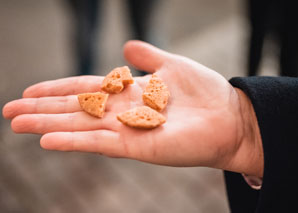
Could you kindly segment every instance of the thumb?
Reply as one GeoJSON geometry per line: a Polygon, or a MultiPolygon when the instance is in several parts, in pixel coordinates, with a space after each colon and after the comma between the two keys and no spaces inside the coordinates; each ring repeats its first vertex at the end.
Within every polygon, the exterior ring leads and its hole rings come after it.
{"type": "Polygon", "coordinates": [[[171,60],[172,56],[171,54],[149,44],[141,41],[133,40],[132,41],[128,41],[124,46],[124,56],[127,61],[131,64],[138,69],[152,73],[156,71],[158,69],[162,67],[165,62],[171,60]]]}

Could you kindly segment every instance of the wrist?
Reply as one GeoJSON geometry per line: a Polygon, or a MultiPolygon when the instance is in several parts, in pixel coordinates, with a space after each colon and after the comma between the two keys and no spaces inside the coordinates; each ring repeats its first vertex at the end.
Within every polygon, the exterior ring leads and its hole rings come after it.
{"type": "Polygon", "coordinates": [[[238,117],[240,117],[239,124],[239,132],[241,132],[237,140],[239,145],[232,160],[231,169],[233,171],[246,174],[247,175],[253,175],[259,177],[263,177],[264,161],[264,157],[263,150],[262,141],[258,124],[256,115],[252,104],[250,100],[246,94],[241,90],[237,88],[234,88],[236,93],[237,93],[239,106],[239,113],[238,117]]]}

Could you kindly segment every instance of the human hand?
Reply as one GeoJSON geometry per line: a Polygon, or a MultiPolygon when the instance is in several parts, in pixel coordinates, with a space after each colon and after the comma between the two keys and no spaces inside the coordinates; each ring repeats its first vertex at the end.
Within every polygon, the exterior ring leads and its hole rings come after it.
{"type": "Polygon", "coordinates": [[[141,70],[151,73],[155,72],[168,85],[171,95],[167,108],[163,112],[167,119],[165,124],[153,130],[141,130],[128,127],[119,122],[116,118],[117,114],[137,106],[143,105],[141,96],[144,88],[149,80],[150,75],[135,78],[135,84],[128,86],[122,93],[109,96],[104,117],[100,119],[93,117],[82,111],[77,100],[76,94],[100,91],[100,84],[104,77],[92,76],[74,77],[38,83],[26,89],[23,94],[23,99],[13,101],[5,105],[3,109],[3,116],[11,120],[11,127],[17,133],[31,133],[42,134],[40,144],[44,149],[66,151],[78,151],[98,153],[113,157],[124,157],[157,164],[175,166],[206,166],[254,175],[262,176],[263,168],[263,154],[259,130],[254,112],[249,99],[243,92],[232,87],[222,76],[206,67],[187,58],[165,52],[146,43],[138,41],[129,41],[124,48],[124,55],[130,64],[141,70]]]}

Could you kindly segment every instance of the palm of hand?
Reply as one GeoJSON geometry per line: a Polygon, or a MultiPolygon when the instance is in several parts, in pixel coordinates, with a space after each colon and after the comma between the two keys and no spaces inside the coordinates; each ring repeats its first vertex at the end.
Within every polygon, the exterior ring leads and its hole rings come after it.
{"type": "Polygon", "coordinates": [[[232,154],[236,150],[237,142],[237,121],[235,114],[238,110],[237,100],[234,89],[230,85],[223,77],[203,66],[183,57],[168,54],[151,48],[142,50],[146,56],[152,54],[152,59],[147,57],[147,63],[134,58],[127,53],[128,60],[136,66],[150,72],[155,71],[168,85],[171,95],[167,108],[162,112],[167,118],[167,122],[162,126],[152,130],[137,130],[123,125],[116,118],[116,114],[143,104],[141,95],[150,76],[139,77],[135,78],[135,84],[127,87],[122,93],[115,95],[110,95],[107,105],[104,119],[97,119],[82,112],[75,95],[84,92],[94,92],[99,90],[102,77],[88,76],[70,78],[40,83],[31,87],[24,92],[25,99],[14,101],[6,105],[3,110],[4,117],[13,118],[12,125],[14,131],[22,133],[26,132],[44,134],[41,140],[41,144],[43,148],[67,151],[83,151],[99,153],[115,157],[126,157],[153,163],[176,166],[193,166],[198,165],[218,167],[224,167],[224,162],[217,162],[224,155],[232,154]],[[149,62],[152,67],[147,67],[149,62]]]}

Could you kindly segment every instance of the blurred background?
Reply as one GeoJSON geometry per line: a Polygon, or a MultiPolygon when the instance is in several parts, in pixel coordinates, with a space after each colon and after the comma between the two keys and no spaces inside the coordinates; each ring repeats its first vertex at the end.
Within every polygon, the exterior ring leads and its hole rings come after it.
{"type": "MultiPolygon", "coordinates": [[[[250,12],[247,1],[231,0],[167,0],[141,1],[107,0],[103,1],[65,0],[28,0],[24,1],[12,0],[0,0],[0,88],[1,96],[0,103],[1,109],[6,102],[21,97],[23,91],[27,86],[42,81],[83,74],[106,75],[113,67],[126,65],[122,55],[122,45],[129,39],[136,38],[148,41],[166,50],[189,57],[217,71],[228,79],[234,76],[246,76],[249,70],[256,71],[262,75],[277,75],[279,69],[278,48],[272,38],[262,44],[253,45],[249,42],[251,29],[250,12]],[[248,54],[250,48],[255,54],[248,54]],[[265,55],[262,46],[267,50],[265,55]]],[[[72,212],[76,213],[109,212],[170,212],[175,213],[210,212],[229,212],[222,171],[208,168],[176,168],[157,166],[125,159],[112,159],[94,154],[76,153],[65,153],[42,150],[39,145],[39,136],[14,134],[10,129],[10,123],[0,117],[0,212],[72,212]]],[[[264,36],[259,36],[261,44],[264,36]]]]}

